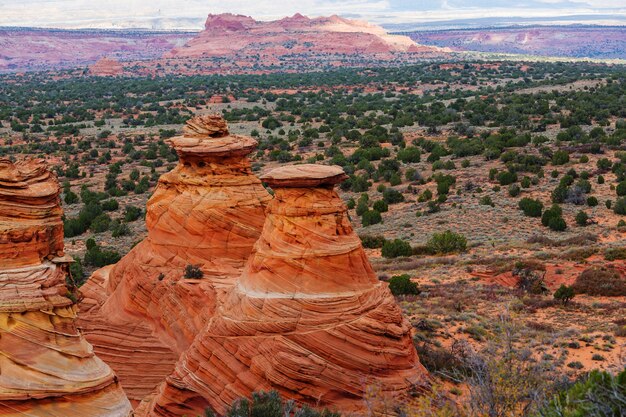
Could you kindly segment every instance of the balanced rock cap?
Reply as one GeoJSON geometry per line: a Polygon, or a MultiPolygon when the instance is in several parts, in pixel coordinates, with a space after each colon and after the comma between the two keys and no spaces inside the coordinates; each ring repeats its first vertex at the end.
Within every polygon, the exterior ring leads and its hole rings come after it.
{"type": "Polygon", "coordinates": [[[277,188],[283,187],[300,188],[309,188],[323,186],[331,186],[341,182],[349,177],[340,166],[333,165],[333,166],[310,164],[302,164],[300,165],[293,165],[283,166],[272,170],[260,177],[262,181],[266,182],[270,187],[277,188]]]}
{"type": "Polygon", "coordinates": [[[184,127],[182,136],[173,137],[168,141],[180,156],[193,154],[198,155],[214,156],[246,155],[256,148],[258,144],[257,141],[250,137],[230,134],[225,120],[220,115],[207,115],[203,116],[197,116],[189,120],[184,127]]]}

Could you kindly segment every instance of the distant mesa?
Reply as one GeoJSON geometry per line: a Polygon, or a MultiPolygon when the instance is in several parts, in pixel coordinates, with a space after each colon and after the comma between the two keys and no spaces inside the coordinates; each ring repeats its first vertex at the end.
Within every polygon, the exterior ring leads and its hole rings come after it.
{"type": "Polygon", "coordinates": [[[177,363],[174,372],[160,386],[154,399],[145,401],[135,412],[140,417],[199,415],[208,406],[222,416],[232,402],[257,390],[277,390],[286,398],[302,403],[352,413],[364,414],[366,393],[372,386],[380,390],[379,399],[394,402],[406,401],[408,393],[427,389],[428,375],[420,363],[412,341],[410,324],[403,316],[386,283],[378,280],[350,223],[345,205],[333,187],[347,176],[340,167],[316,165],[299,165],[279,168],[262,177],[274,191],[274,199],[270,202],[262,232],[240,277],[219,305],[214,315],[177,363]]]}
{"type": "Polygon", "coordinates": [[[419,45],[406,36],[388,34],[383,28],[366,22],[342,18],[335,15],[328,17],[309,18],[300,14],[274,21],[265,22],[257,21],[248,16],[229,14],[210,15],[206,20],[205,29],[183,46],[175,48],[165,54],[165,58],[193,58],[231,56],[238,55],[244,56],[259,55],[270,57],[277,57],[295,54],[389,54],[398,52],[409,53],[442,53],[441,48],[419,45]]]}
{"type": "Polygon", "coordinates": [[[109,77],[122,75],[124,73],[124,69],[121,63],[115,59],[107,58],[102,58],[99,60],[89,68],[89,74],[95,76],[109,77]]]}
{"type": "Polygon", "coordinates": [[[0,409],[0,416],[21,417],[25,416],[50,417],[73,415],[87,417],[125,417],[131,414],[131,405],[121,388],[112,370],[94,354],[92,347],[83,337],[76,327],[76,298],[78,293],[71,283],[68,265],[72,260],[63,254],[63,226],[59,195],[60,189],[56,177],[49,172],[43,160],[25,160],[14,163],[7,159],[0,159],[0,409]]]}

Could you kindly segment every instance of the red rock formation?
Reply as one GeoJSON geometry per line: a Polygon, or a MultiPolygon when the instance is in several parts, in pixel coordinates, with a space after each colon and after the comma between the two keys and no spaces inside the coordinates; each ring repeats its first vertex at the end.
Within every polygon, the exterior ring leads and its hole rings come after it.
{"type": "Polygon", "coordinates": [[[118,60],[107,58],[102,58],[91,66],[89,70],[90,75],[101,76],[105,77],[110,76],[115,76],[122,75],[124,71],[122,64],[117,61],[118,60]]]}
{"type": "Polygon", "coordinates": [[[240,278],[216,313],[177,364],[175,371],[159,388],[157,397],[139,407],[138,415],[177,417],[200,414],[207,405],[220,414],[235,400],[258,390],[278,390],[283,396],[303,403],[351,412],[364,412],[366,387],[373,385],[380,388],[381,396],[401,400],[414,386],[426,383],[426,371],[421,365],[413,345],[408,321],[404,319],[386,284],[378,280],[349,221],[346,207],[332,187],[347,177],[340,168],[317,165],[298,165],[279,168],[262,177],[275,191],[274,200],[270,203],[262,233],[240,278]]]}
{"type": "Polygon", "coordinates": [[[58,183],[42,161],[33,160],[14,163],[6,159],[0,159],[0,284],[0,382],[0,416],[58,417],[71,415],[82,416],[122,417],[130,415],[131,407],[111,369],[94,354],[92,348],[78,331],[75,324],[76,312],[73,293],[66,285],[68,259],[63,256],[63,232],[58,183]]]}
{"type": "Polygon", "coordinates": [[[181,47],[175,48],[163,56],[167,58],[183,57],[188,58],[231,56],[237,55],[246,57],[259,54],[269,58],[295,54],[388,54],[394,52],[425,53],[439,53],[439,48],[418,45],[406,36],[390,35],[381,27],[360,21],[345,19],[337,16],[323,17],[312,19],[299,14],[276,21],[266,22],[259,22],[247,16],[228,14],[208,15],[204,31],[181,47]]]}
{"type": "Polygon", "coordinates": [[[193,119],[187,123],[182,136],[170,140],[180,157],[179,164],[174,170],[162,176],[154,194],[148,203],[146,221],[149,235],[116,265],[96,272],[82,289],[85,298],[81,305],[80,323],[87,338],[95,347],[96,351],[117,373],[131,400],[140,400],[152,391],[171,372],[176,361],[213,314],[218,296],[233,285],[260,234],[264,219],[264,210],[270,196],[252,173],[247,156],[258,144],[252,138],[230,135],[222,117],[208,116],[193,119]],[[186,265],[199,265],[204,275],[202,279],[185,278],[186,265]]]}

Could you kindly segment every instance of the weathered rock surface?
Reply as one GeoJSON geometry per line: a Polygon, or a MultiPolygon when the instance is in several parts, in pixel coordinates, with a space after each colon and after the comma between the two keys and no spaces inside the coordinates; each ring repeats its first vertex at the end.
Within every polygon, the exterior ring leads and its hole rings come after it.
{"type": "Polygon", "coordinates": [[[111,369],[95,355],[91,346],[77,330],[73,288],[66,285],[68,259],[63,256],[63,226],[59,201],[59,184],[42,161],[33,160],[14,163],[5,159],[0,160],[0,416],[60,417],[69,415],[84,416],[121,417],[130,415],[131,407],[111,369]]]}
{"type": "Polygon", "coordinates": [[[299,14],[276,21],[260,22],[246,16],[229,14],[211,15],[207,18],[204,31],[181,47],[175,48],[163,55],[168,58],[190,58],[228,56],[244,56],[259,55],[276,57],[295,54],[387,54],[395,52],[424,53],[440,52],[440,48],[420,46],[405,36],[388,34],[383,28],[363,21],[345,19],[338,16],[322,17],[311,19],[299,14]]]}
{"type": "Polygon", "coordinates": [[[89,68],[89,72],[91,75],[108,77],[106,76],[116,76],[124,74],[124,69],[121,63],[114,59],[106,58],[102,58],[99,60],[89,68]]]}
{"type": "Polygon", "coordinates": [[[114,266],[97,271],[82,288],[84,299],[81,304],[80,326],[98,354],[114,369],[130,398],[137,401],[149,394],[172,370],[176,361],[188,347],[213,314],[218,298],[233,285],[260,234],[265,217],[264,210],[270,197],[258,178],[253,175],[247,155],[257,146],[252,138],[230,135],[223,118],[214,116],[204,116],[189,120],[182,136],[170,139],[180,158],[178,166],[160,178],[158,187],[148,203],[146,219],[148,236],[114,266]],[[185,278],[185,270],[188,265],[197,265],[203,272],[203,278],[185,278]]]}
{"type": "Polygon", "coordinates": [[[174,371],[160,387],[154,399],[144,402],[138,411],[138,415],[177,417],[200,414],[205,407],[210,407],[220,414],[235,400],[258,390],[278,390],[284,397],[313,405],[349,412],[364,412],[367,387],[378,386],[381,396],[400,400],[413,388],[426,385],[427,375],[413,347],[409,323],[403,316],[386,284],[378,280],[349,221],[346,207],[332,186],[347,177],[340,168],[315,165],[299,165],[276,169],[263,177],[275,191],[275,197],[269,205],[263,230],[241,276],[213,317],[178,362],[174,371]]]}

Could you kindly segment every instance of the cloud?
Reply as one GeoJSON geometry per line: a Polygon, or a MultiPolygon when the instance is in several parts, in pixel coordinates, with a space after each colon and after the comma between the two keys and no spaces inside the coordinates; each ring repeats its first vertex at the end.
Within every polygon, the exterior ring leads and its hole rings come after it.
{"type": "Polygon", "coordinates": [[[263,20],[280,18],[298,12],[312,16],[336,14],[364,19],[383,24],[486,18],[518,17],[523,18],[537,18],[567,16],[580,16],[580,20],[589,20],[589,16],[609,15],[626,22],[626,5],[623,0],[423,0],[254,0],[96,0],[0,0],[0,26],[27,26],[73,28],[86,27],[104,28],[125,27],[200,29],[207,14],[229,12],[244,14],[263,20]]]}

